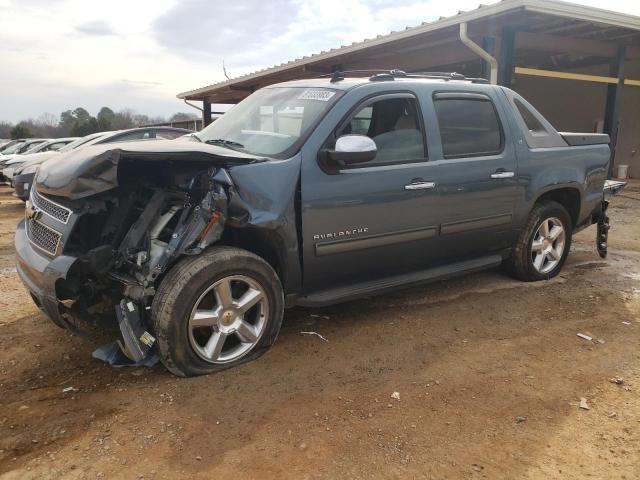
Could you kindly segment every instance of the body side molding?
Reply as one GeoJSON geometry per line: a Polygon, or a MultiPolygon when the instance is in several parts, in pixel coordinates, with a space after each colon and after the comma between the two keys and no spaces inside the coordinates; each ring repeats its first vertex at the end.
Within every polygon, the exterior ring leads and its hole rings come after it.
{"type": "Polygon", "coordinates": [[[322,256],[348,252],[389,245],[406,242],[432,238],[437,235],[438,229],[435,225],[430,227],[371,235],[366,237],[351,238],[347,238],[340,240],[316,243],[315,248],[316,256],[322,256]]]}

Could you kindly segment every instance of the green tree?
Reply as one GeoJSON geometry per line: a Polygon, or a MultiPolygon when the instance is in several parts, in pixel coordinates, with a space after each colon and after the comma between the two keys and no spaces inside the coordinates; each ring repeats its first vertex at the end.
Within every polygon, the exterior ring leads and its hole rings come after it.
{"type": "Polygon", "coordinates": [[[90,119],[93,118],[86,109],[85,109],[81,107],[77,107],[77,108],[73,110],[72,114],[75,119],[77,125],[79,123],[81,124],[90,122],[90,119]]]}
{"type": "Polygon", "coordinates": [[[9,139],[11,135],[10,131],[14,128],[14,124],[4,121],[0,121],[0,138],[5,139],[9,139]]]}
{"type": "Polygon", "coordinates": [[[100,131],[105,131],[112,130],[115,117],[114,111],[108,107],[102,107],[99,112],[97,116],[98,127],[100,131]]]}
{"type": "Polygon", "coordinates": [[[125,109],[116,113],[113,124],[113,129],[117,130],[124,129],[132,128],[134,126],[133,115],[136,113],[130,109],[125,109]]]}
{"type": "Polygon", "coordinates": [[[23,122],[19,122],[15,127],[11,129],[10,134],[12,139],[25,138],[31,138],[33,135],[30,128],[23,122]]]}
{"type": "Polygon", "coordinates": [[[198,115],[191,113],[177,112],[172,115],[169,119],[170,122],[174,122],[185,121],[191,120],[199,118],[198,115]]]}
{"type": "Polygon", "coordinates": [[[87,117],[89,118],[78,119],[73,127],[70,132],[70,136],[76,136],[80,137],[94,133],[100,131],[97,119],[91,116],[87,117]]]}
{"type": "Polygon", "coordinates": [[[76,120],[71,110],[67,110],[62,112],[60,116],[60,120],[59,125],[63,135],[65,136],[70,134],[72,128],[75,126],[76,120]]]}
{"type": "Polygon", "coordinates": [[[69,110],[62,112],[60,119],[60,128],[62,132],[75,136],[83,136],[100,131],[97,119],[89,114],[87,110],[81,107],[77,107],[74,111],[69,110]]]}

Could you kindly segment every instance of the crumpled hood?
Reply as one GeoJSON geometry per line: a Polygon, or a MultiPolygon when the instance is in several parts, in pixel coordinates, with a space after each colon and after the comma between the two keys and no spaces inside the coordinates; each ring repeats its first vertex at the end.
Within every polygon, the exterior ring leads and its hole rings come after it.
{"type": "Polygon", "coordinates": [[[218,146],[181,140],[146,140],[93,145],[61,154],[55,158],[43,163],[37,174],[36,183],[38,191],[53,195],[77,199],[105,192],[118,186],[118,163],[123,160],[134,160],[159,162],[178,161],[200,162],[223,166],[227,166],[265,161],[265,158],[232,150],[218,146]]]}

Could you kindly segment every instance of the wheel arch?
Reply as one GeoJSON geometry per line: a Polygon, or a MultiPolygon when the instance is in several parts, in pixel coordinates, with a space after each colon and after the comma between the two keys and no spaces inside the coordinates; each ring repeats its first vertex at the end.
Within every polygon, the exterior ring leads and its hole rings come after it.
{"type": "Polygon", "coordinates": [[[278,237],[267,230],[248,228],[227,228],[221,242],[215,245],[223,245],[232,246],[244,249],[258,256],[268,263],[275,271],[282,284],[284,292],[287,292],[289,287],[286,256],[286,249],[278,237]]]}
{"type": "Polygon", "coordinates": [[[553,188],[544,192],[537,197],[533,204],[534,205],[546,202],[553,201],[559,203],[566,209],[570,216],[572,223],[572,227],[576,227],[579,220],[581,204],[581,193],[578,188],[569,186],[562,186],[564,187],[553,188]]]}

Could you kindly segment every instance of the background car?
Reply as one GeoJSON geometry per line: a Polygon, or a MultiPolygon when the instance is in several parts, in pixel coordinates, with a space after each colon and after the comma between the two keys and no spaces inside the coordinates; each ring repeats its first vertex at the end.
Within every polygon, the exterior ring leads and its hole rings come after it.
{"type": "Polygon", "coordinates": [[[26,139],[16,139],[3,143],[0,147],[0,156],[5,154],[9,149],[13,147],[17,144],[22,143],[26,141],[26,139]]]}
{"type": "Polygon", "coordinates": [[[39,166],[44,162],[50,159],[85,145],[92,144],[104,137],[107,137],[118,132],[114,131],[108,131],[90,134],[83,137],[79,138],[56,151],[50,151],[37,153],[30,155],[26,162],[17,166],[13,174],[14,175],[13,184],[15,190],[14,195],[26,202],[29,196],[32,179],[39,166]]]}
{"type": "Polygon", "coordinates": [[[23,164],[13,172],[13,184],[15,191],[14,195],[26,202],[29,197],[31,188],[35,174],[42,163],[74,149],[96,144],[111,143],[138,140],[171,140],[182,137],[191,132],[185,129],[169,127],[145,127],[125,130],[95,133],[81,138],[73,142],[62,148],[57,152],[50,152],[33,155],[28,161],[23,164]]]}
{"type": "Polygon", "coordinates": [[[20,155],[25,153],[29,150],[33,148],[38,145],[51,139],[23,139],[25,140],[20,140],[3,151],[3,155],[0,159],[0,165],[9,160],[8,156],[15,155],[20,155]]]}
{"type": "Polygon", "coordinates": [[[14,158],[18,155],[22,155],[28,152],[36,146],[49,140],[50,139],[28,139],[21,142],[19,142],[8,148],[2,156],[0,156],[0,182],[4,182],[5,180],[2,174],[2,170],[5,166],[8,161],[14,158]]]}
{"type": "Polygon", "coordinates": [[[12,179],[14,172],[18,166],[20,166],[30,159],[32,155],[48,152],[56,152],[73,141],[80,139],[77,137],[67,137],[54,139],[37,144],[22,155],[16,155],[12,158],[5,161],[2,173],[5,183],[12,184],[12,179]]]}

